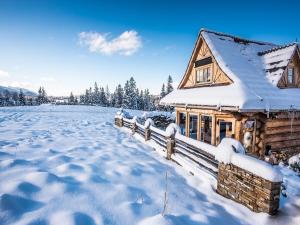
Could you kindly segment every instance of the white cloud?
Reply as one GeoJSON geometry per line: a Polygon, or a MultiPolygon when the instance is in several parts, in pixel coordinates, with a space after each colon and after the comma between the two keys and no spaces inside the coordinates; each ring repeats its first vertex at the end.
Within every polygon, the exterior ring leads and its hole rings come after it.
{"type": "Polygon", "coordinates": [[[3,77],[9,77],[9,73],[7,71],[1,70],[0,71],[0,78],[3,77]]]}
{"type": "Polygon", "coordinates": [[[129,30],[131,31],[126,31],[117,37],[113,39],[109,38],[109,34],[103,34],[95,32],[83,32],[79,33],[79,43],[83,46],[87,46],[90,52],[96,52],[101,53],[107,55],[117,54],[124,55],[128,56],[133,54],[139,50],[142,46],[142,42],[141,38],[135,30],[129,30]]]}

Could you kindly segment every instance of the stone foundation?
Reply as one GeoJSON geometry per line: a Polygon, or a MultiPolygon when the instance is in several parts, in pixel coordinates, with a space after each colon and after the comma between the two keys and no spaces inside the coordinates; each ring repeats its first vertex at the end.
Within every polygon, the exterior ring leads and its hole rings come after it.
{"type": "Polygon", "coordinates": [[[266,180],[251,173],[234,165],[230,164],[219,163],[218,176],[217,192],[221,195],[225,197],[233,200],[244,205],[250,209],[255,212],[264,212],[272,215],[276,214],[279,207],[280,192],[281,182],[273,182],[266,180]]]}

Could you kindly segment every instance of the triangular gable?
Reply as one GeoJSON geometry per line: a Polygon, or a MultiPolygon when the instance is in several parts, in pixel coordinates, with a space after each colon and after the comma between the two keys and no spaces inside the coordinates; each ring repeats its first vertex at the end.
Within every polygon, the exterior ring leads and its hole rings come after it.
{"type": "Polygon", "coordinates": [[[277,86],[280,88],[297,87],[299,88],[300,86],[300,54],[299,47],[300,46],[296,45],[295,49],[287,65],[278,82],[277,86]],[[289,67],[293,67],[295,70],[295,77],[294,84],[290,85],[289,83],[288,85],[288,75],[287,77],[288,69],[289,67]]]}
{"type": "Polygon", "coordinates": [[[202,85],[196,85],[195,80],[195,63],[197,60],[204,59],[210,57],[212,58],[212,65],[213,71],[212,82],[208,84],[211,86],[220,85],[224,85],[232,83],[232,81],[222,70],[219,66],[207,44],[202,36],[200,31],[196,42],[185,73],[178,87],[179,89],[186,88],[198,87],[202,85]]]}

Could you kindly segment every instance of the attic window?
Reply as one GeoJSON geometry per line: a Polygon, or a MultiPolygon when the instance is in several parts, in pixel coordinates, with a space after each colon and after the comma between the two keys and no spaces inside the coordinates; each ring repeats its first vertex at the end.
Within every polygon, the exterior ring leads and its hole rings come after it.
{"type": "Polygon", "coordinates": [[[202,83],[211,82],[211,78],[212,72],[211,73],[211,68],[210,66],[208,67],[197,69],[196,70],[196,82],[197,84],[202,83]]]}
{"type": "Polygon", "coordinates": [[[288,79],[288,84],[293,84],[294,82],[294,68],[293,67],[289,67],[288,70],[287,79],[288,77],[287,81],[288,79]]]}

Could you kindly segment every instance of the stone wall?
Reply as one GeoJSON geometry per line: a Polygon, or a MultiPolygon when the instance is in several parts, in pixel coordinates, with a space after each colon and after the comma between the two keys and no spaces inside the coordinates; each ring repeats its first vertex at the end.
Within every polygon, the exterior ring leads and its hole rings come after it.
{"type": "Polygon", "coordinates": [[[233,200],[244,205],[250,209],[255,212],[264,212],[272,215],[276,213],[279,207],[280,192],[281,182],[273,182],[266,180],[251,173],[232,164],[219,163],[218,177],[217,192],[221,195],[225,197],[233,200]]]}

